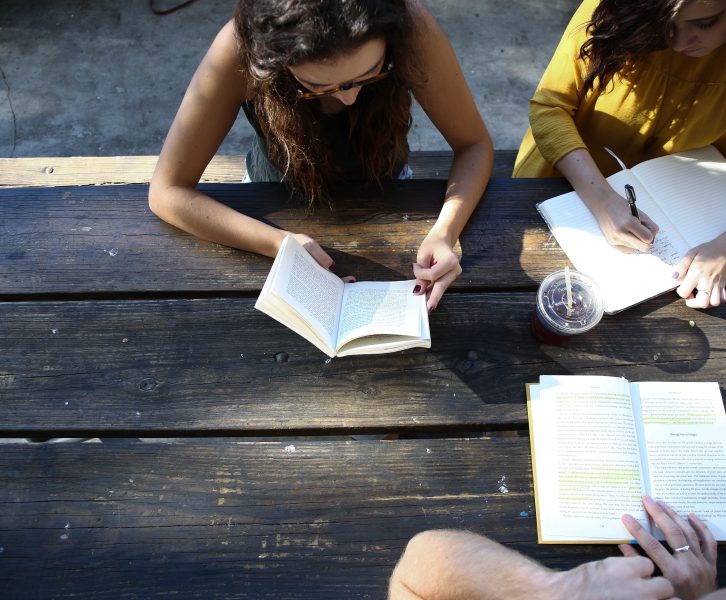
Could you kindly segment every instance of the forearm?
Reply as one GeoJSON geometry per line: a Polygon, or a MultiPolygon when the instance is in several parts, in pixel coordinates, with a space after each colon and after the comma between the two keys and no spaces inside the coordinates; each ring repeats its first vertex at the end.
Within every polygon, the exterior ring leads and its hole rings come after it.
{"type": "Polygon", "coordinates": [[[149,203],[152,210],[159,218],[179,228],[205,240],[271,257],[275,256],[287,232],[265,224],[257,220],[242,214],[194,189],[181,186],[154,187],[152,183],[149,203]]]}
{"type": "Polygon", "coordinates": [[[389,588],[389,600],[408,600],[416,598],[427,600],[527,600],[534,598],[545,600],[558,597],[553,591],[560,575],[484,537],[463,531],[442,530],[425,532],[416,536],[410,541],[404,554],[393,573],[389,588]]]}
{"type": "Polygon", "coordinates": [[[490,137],[488,135],[485,139],[454,154],[443,207],[429,234],[441,236],[453,246],[457,241],[466,224],[477,206],[485,190],[492,172],[494,153],[490,137]]]}
{"type": "Polygon", "coordinates": [[[591,211],[598,219],[603,213],[605,204],[614,191],[599,169],[587,149],[581,148],[569,153],[556,163],[555,167],[569,182],[591,211]]]}

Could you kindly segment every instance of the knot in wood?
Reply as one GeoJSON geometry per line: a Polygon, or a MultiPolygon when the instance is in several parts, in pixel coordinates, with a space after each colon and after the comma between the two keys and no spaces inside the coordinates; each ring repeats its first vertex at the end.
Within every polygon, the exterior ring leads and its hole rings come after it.
{"type": "Polygon", "coordinates": [[[372,385],[368,385],[361,388],[361,391],[363,395],[368,396],[375,396],[378,394],[378,390],[376,386],[372,385]]]}
{"type": "Polygon", "coordinates": [[[279,352],[275,354],[274,358],[277,363],[284,363],[288,362],[289,358],[289,357],[288,353],[284,352],[279,352]]]}
{"type": "Polygon", "coordinates": [[[54,172],[54,168],[51,166],[49,166],[45,168],[44,171],[46,174],[51,174],[54,172]]]}
{"type": "Polygon", "coordinates": [[[157,381],[153,378],[146,378],[140,381],[138,388],[142,391],[146,392],[150,392],[154,390],[159,385],[157,381]]]}

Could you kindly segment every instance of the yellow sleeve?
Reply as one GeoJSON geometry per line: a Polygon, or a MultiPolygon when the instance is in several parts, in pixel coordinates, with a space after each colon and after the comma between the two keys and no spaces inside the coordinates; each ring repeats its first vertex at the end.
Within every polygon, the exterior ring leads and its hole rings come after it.
{"type": "Polygon", "coordinates": [[[586,64],[579,57],[580,48],[587,38],[586,27],[598,2],[597,0],[584,0],[571,19],[545,72],[530,103],[529,118],[533,136],[540,152],[547,162],[553,166],[567,154],[578,148],[586,148],[573,119],[580,105],[580,93],[586,73],[586,64]]]}

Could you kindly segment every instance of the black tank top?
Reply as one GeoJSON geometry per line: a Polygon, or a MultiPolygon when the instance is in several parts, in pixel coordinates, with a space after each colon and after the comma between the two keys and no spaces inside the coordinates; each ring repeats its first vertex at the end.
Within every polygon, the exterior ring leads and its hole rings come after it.
{"type": "MultiPolygon", "coordinates": [[[[342,180],[351,183],[365,183],[367,179],[365,167],[349,145],[350,118],[349,111],[345,109],[332,115],[319,114],[322,132],[328,143],[330,152],[339,166],[342,180]]],[[[255,110],[254,99],[243,103],[242,107],[247,118],[256,133],[252,146],[246,157],[246,166],[249,179],[254,182],[267,181],[282,181],[282,172],[270,162],[266,141],[262,133],[255,110]]],[[[397,175],[404,168],[404,162],[400,159],[396,164],[393,172],[397,175]]]]}

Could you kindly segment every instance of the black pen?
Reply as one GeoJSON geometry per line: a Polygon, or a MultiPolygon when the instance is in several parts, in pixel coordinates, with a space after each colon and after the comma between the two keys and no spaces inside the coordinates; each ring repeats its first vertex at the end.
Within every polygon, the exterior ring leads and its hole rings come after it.
{"type": "Polygon", "coordinates": [[[629,204],[632,216],[640,220],[638,211],[636,205],[636,197],[634,188],[630,184],[625,184],[625,190],[627,198],[628,204],[629,204]]]}

